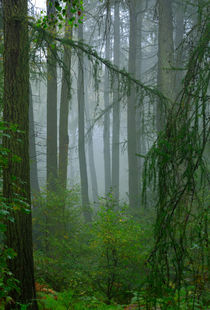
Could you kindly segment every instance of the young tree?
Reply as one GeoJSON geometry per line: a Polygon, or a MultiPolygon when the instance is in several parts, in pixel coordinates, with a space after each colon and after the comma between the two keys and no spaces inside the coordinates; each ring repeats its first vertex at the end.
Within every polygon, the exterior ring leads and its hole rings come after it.
{"type": "Polygon", "coordinates": [[[33,254],[32,243],[32,226],[31,213],[24,211],[26,203],[29,211],[30,209],[30,178],[29,155],[29,51],[27,9],[27,0],[3,0],[4,22],[4,106],[3,116],[8,128],[7,132],[10,136],[4,136],[3,143],[4,147],[9,150],[7,167],[3,171],[3,194],[10,205],[10,212],[15,222],[7,221],[6,245],[11,248],[16,252],[16,256],[8,262],[10,270],[18,281],[19,291],[14,290],[10,293],[13,300],[10,304],[6,305],[6,309],[16,309],[20,307],[16,303],[28,304],[28,309],[37,310],[36,296],[34,280],[33,254]],[[18,126],[16,130],[10,130],[10,128],[18,126]]]}

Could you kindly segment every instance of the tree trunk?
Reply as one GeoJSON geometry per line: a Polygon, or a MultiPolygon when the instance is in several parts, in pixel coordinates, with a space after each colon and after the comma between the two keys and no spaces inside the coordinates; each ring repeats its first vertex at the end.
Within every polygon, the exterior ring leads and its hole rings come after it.
{"type": "MultiPolygon", "coordinates": [[[[119,151],[120,129],[120,110],[119,87],[119,76],[117,75],[116,74],[114,82],[113,105],[113,122],[112,145],[112,188],[114,201],[115,199],[117,204],[119,200],[119,178],[120,160],[119,151]]],[[[119,1],[117,0],[114,5],[114,63],[118,68],[120,64],[120,26],[119,5],[119,1]]]]}
{"type": "MultiPolygon", "coordinates": [[[[56,47],[52,48],[52,43],[56,46],[54,42],[48,42],[47,59],[47,191],[56,191],[57,173],[57,74],[56,59],[55,55],[56,51],[56,47]]],[[[52,18],[52,15],[55,15],[55,0],[50,0],[52,1],[47,1],[47,14],[49,18],[52,18]]]]}
{"type": "MultiPolygon", "coordinates": [[[[159,0],[158,5],[159,22],[158,37],[158,87],[161,92],[169,99],[173,99],[173,90],[174,86],[173,81],[173,75],[174,77],[173,71],[171,67],[173,64],[173,50],[174,52],[173,43],[173,24],[172,11],[171,0],[159,0]]],[[[159,132],[164,128],[165,120],[165,113],[163,104],[163,100],[158,100],[157,105],[156,120],[157,132],[159,132]]]]}
{"type": "MultiPolygon", "coordinates": [[[[96,204],[98,200],[98,187],[96,171],[95,164],[94,156],[93,137],[93,130],[91,129],[88,134],[87,140],[88,154],[89,165],[91,181],[92,188],[92,192],[93,202],[96,204]]],[[[85,82],[84,80],[85,86],[85,90],[86,106],[86,110],[85,108],[86,114],[86,118],[88,126],[88,130],[92,126],[91,122],[89,109],[88,94],[88,87],[87,83],[88,79],[87,63],[86,61],[85,72],[85,82]]]]}
{"type": "Polygon", "coordinates": [[[20,292],[13,291],[9,293],[14,302],[7,305],[4,309],[15,309],[19,308],[17,302],[24,304],[30,303],[29,309],[37,310],[36,296],[34,278],[33,252],[32,241],[32,224],[31,213],[22,211],[25,207],[21,201],[17,201],[17,197],[30,207],[31,203],[30,198],[30,178],[29,155],[29,47],[27,17],[27,0],[21,0],[17,1],[9,0],[3,0],[4,20],[4,112],[3,110],[4,120],[8,125],[8,129],[7,133],[10,134],[10,138],[5,136],[3,140],[3,146],[9,150],[7,167],[3,170],[3,195],[7,200],[11,207],[10,212],[14,219],[14,223],[8,220],[7,224],[6,241],[7,248],[12,248],[17,254],[14,259],[8,261],[9,267],[14,276],[19,282],[20,292]],[[14,128],[18,125],[18,129],[9,129],[10,124],[14,128]]]}
{"type": "Polygon", "coordinates": [[[175,90],[176,96],[180,93],[182,86],[181,82],[184,76],[182,70],[179,69],[183,68],[183,51],[182,46],[180,46],[183,40],[184,36],[184,7],[183,3],[177,3],[176,7],[175,16],[176,20],[175,29],[175,43],[176,53],[175,64],[176,68],[175,75],[175,90]]]}
{"type": "MultiPolygon", "coordinates": [[[[85,109],[84,111],[85,106],[84,89],[84,63],[83,54],[80,50],[78,58],[78,83],[77,87],[78,105],[78,125],[79,137],[78,141],[79,159],[80,172],[81,186],[82,202],[82,206],[84,217],[86,222],[91,222],[91,213],[89,200],[88,189],[87,166],[86,166],[85,143],[85,128],[84,115],[85,109]]],[[[82,41],[83,39],[83,24],[80,24],[79,27],[78,35],[78,39],[82,41]]]]}
{"type": "MultiPolygon", "coordinates": [[[[70,98],[71,78],[70,74],[71,66],[71,50],[68,46],[64,45],[64,58],[63,62],[64,67],[62,73],[62,84],[61,93],[60,110],[59,133],[59,184],[64,191],[66,190],[67,180],[68,156],[69,139],[68,132],[69,105],[70,98]]],[[[65,34],[65,38],[67,39],[72,37],[72,27],[66,21],[65,34]]],[[[67,5],[67,8],[70,12],[70,9],[67,5]]],[[[65,200],[64,203],[65,206],[65,200]]]]}
{"type": "Polygon", "coordinates": [[[36,151],[35,138],[35,126],[34,121],[33,104],[32,91],[30,86],[29,88],[29,94],[30,98],[29,103],[29,144],[30,164],[30,180],[31,194],[38,194],[40,193],[40,189],[38,179],[37,159],[36,151]]]}
{"type": "MultiPolygon", "coordinates": [[[[127,115],[127,127],[128,149],[128,165],[129,171],[128,169],[129,189],[129,201],[130,207],[134,210],[138,208],[139,204],[138,171],[138,166],[136,153],[137,153],[137,138],[136,115],[136,92],[135,87],[131,82],[130,86],[130,90],[128,98],[127,115]]],[[[129,47],[129,59],[128,70],[132,77],[136,77],[136,54],[137,52],[136,39],[137,31],[136,33],[137,25],[137,11],[136,0],[130,0],[129,4],[130,22],[129,47]]]]}
{"type": "MultiPolygon", "coordinates": [[[[107,110],[104,115],[104,131],[103,135],[104,145],[104,164],[105,186],[105,195],[106,195],[110,192],[111,184],[111,163],[110,142],[110,114],[109,110],[107,110]]],[[[106,31],[106,42],[105,53],[105,57],[108,61],[110,58],[110,28],[109,30],[110,24],[110,20],[111,20],[109,3],[107,3],[107,10],[106,31]]],[[[110,103],[109,96],[110,90],[109,73],[107,68],[105,66],[104,95],[104,104],[105,110],[108,109],[110,103]]]]}
{"type": "MultiPolygon", "coordinates": [[[[144,130],[144,108],[143,104],[144,104],[142,95],[138,93],[136,100],[137,107],[136,114],[137,120],[136,118],[137,138],[137,154],[143,154],[145,151],[144,130]]],[[[142,13],[143,7],[143,0],[137,2],[137,14],[138,12],[137,21],[137,32],[138,34],[136,40],[136,49],[137,47],[136,56],[136,78],[141,81],[142,75],[142,49],[141,45],[142,41],[142,21],[143,17],[142,13]]],[[[143,158],[139,157],[137,157],[138,173],[138,186],[139,196],[141,192],[142,174],[143,158]]],[[[140,204],[140,199],[139,202],[140,204]]]]}

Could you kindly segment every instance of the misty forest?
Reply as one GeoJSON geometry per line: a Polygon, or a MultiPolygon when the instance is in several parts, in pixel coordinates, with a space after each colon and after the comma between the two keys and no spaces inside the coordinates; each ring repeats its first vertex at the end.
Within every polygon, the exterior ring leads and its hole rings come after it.
{"type": "Polygon", "coordinates": [[[208,282],[208,208],[210,204],[210,40],[210,0],[1,0],[0,5],[0,232],[0,309],[38,310],[93,310],[178,309],[182,310],[199,309],[207,310],[210,306],[210,288],[208,282]]]}

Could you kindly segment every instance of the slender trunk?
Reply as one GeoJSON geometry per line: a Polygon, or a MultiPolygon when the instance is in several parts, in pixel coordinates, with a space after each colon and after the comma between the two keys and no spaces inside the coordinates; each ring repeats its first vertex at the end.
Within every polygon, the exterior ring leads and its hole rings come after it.
{"type": "MultiPolygon", "coordinates": [[[[59,184],[64,192],[65,192],[67,184],[67,180],[68,158],[68,153],[69,141],[68,130],[69,108],[71,82],[70,69],[71,71],[71,50],[68,46],[64,45],[64,59],[63,57],[64,67],[62,71],[62,85],[61,92],[60,109],[59,132],[59,184]]],[[[72,37],[72,27],[66,21],[65,34],[65,38],[67,39],[72,37]]],[[[70,10],[70,9],[67,5],[67,9],[70,10]]],[[[65,199],[64,201],[64,207],[65,205],[65,199]]]]}
{"type": "MultiPolygon", "coordinates": [[[[109,110],[105,112],[104,119],[104,131],[103,135],[104,145],[104,163],[105,185],[105,195],[106,195],[110,192],[111,182],[111,163],[110,142],[110,114],[109,110]]],[[[108,61],[110,58],[110,28],[109,30],[110,24],[110,18],[111,20],[109,2],[107,5],[107,9],[106,30],[106,40],[105,57],[108,61]]],[[[110,89],[109,74],[108,70],[105,66],[105,70],[104,91],[104,104],[105,110],[108,109],[110,103],[109,96],[110,89]]]]}
{"type": "MultiPolygon", "coordinates": [[[[48,46],[47,55],[47,189],[50,191],[56,191],[57,173],[57,70],[55,52],[56,54],[56,46],[52,49],[52,45],[48,46]]],[[[49,18],[52,18],[52,14],[55,16],[55,0],[50,0],[52,1],[47,1],[47,13],[49,18]]],[[[52,41],[47,44],[52,44],[52,41]]]]}
{"type": "Polygon", "coordinates": [[[176,52],[175,65],[177,70],[175,72],[175,88],[176,96],[178,95],[181,90],[182,86],[181,82],[184,75],[182,70],[180,70],[183,66],[183,50],[181,44],[183,40],[184,36],[184,5],[180,3],[178,3],[176,9],[175,16],[176,20],[175,33],[175,44],[176,52]]]}
{"type": "MultiPolygon", "coordinates": [[[[138,12],[137,21],[137,26],[136,49],[137,47],[136,56],[136,78],[141,81],[142,75],[142,49],[141,45],[142,41],[142,22],[143,16],[141,11],[143,10],[143,0],[142,0],[138,2],[137,3],[137,14],[138,12]]],[[[141,94],[138,94],[136,100],[137,108],[136,112],[137,120],[136,118],[137,134],[137,153],[139,154],[143,154],[145,141],[144,140],[144,122],[144,113],[143,98],[141,94]]],[[[138,173],[138,188],[140,194],[141,192],[141,185],[142,171],[143,161],[141,157],[137,157],[138,173]]]]}
{"type": "MultiPolygon", "coordinates": [[[[93,202],[96,203],[97,203],[98,199],[98,188],[96,171],[95,164],[94,156],[93,137],[93,132],[91,129],[88,134],[87,141],[88,139],[88,156],[90,172],[91,182],[92,188],[92,192],[93,202]]],[[[85,82],[84,80],[85,85],[85,89],[86,107],[85,111],[86,113],[86,118],[88,126],[88,128],[91,128],[91,122],[89,109],[88,92],[88,87],[87,83],[88,79],[87,68],[87,63],[86,61],[85,74],[85,82]]]]}
{"type": "MultiPolygon", "coordinates": [[[[136,116],[136,92],[135,87],[131,82],[130,86],[130,90],[128,98],[127,117],[127,126],[128,148],[128,164],[129,172],[128,170],[129,176],[128,175],[129,183],[129,202],[130,206],[133,210],[137,209],[139,204],[138,172],[137,155],[136,157],[137,149],[137,145],[136,141],[137,139],[136,116]]],[[[136,54],[137,50],[136,41],[136,35],[137,35],[136,31],[137,21],[136,0],[131,0],[129,4],[130,22],[129,47],[129,61],[128,70],[130,74],[134,77],[136,76],[136,54]]]]}
{"type": "Polygon", "coordinates": [[[29,104],[29,144],[30,164],[30,180],[31,194],[38,194],[40,193],[40,189],[38,179],[37,159],[36,151],[35,138],[35,128],[34,119],[33,106],[32,91],[30,86],[29,91],[29,99],[30,97],[29,104]]]}
{"type": "MultiPolygon", "coordinates": [[[[84,115],[85,109],[84,111],[85,106],[84,87],[84,65],[83,54],[80,50],[78,60],[78,83],[77,87],[78,91],[77,93],[78,99],[78,125],[79,137],[78,141],[79,157],[80,175],[81,183],[82,205],[83,212],[84,216],[86,222],[91,222],[91,213],[88,192],[88,187],[87,168],[86,164],[85,145],[85,126],[84,115]]],[[[80,24],[79,27],[78,35],[78,39],[82,41],[83,39],[83,24],[80,24]]]]}
{"type": "MultiPolygon", "coordinates": [[[[112,185],[113,197],[116,201],[118,204],[119,198],[119,178],[120,160],[119,151],[120,129],[120,110],[119,87],[119,78],[118,74],[115,78],[114,84],[113,103],[114,103],[113,108],[113,122],[112,145],[112,185]]],[[[114,8],[114,63],[118,68],[120,64],[120,26],[119,5],[119,1],[115,1],[114,8]]]]}
{"type": "Polygon", "coordinates": [[[17,302],[24,304],[30,303],[29,309],[37,310],[36,296],[34,278],[33,250],[32,243],[32,223],[31,212],[22,212],[25,207],[21,202],[27,203],[30,211],[31,207],[30,186],[29,140],[29,46],[27,16],[27,0],[21,0],[17,1],[9,0],[3,0],[4,20],[4,112],[3,110],[4,121],[8,124],[8,130],[6,131],[11,137],[4,136],[3,142],[3,146],[10,151],[7,158],[8,162],[3,172],[3,195],[11,206],[10,211],[10,216],[14,218],[14,221],[7,220],[6,242],[6,246],[13,249],[17,255],[8,261],[8,266],[14,277],[19,281],[18,284],[20,291],[13,290],[9,293],[14,302],[5,306],[5,309],[19,309],[17,302]],[[18,125],[18,130],[9,129],[10,124],[14,127],[18,125]]]}
{"type": "MultiPolygon", "coordinates": [[[[97,203],[98,199],[98,188],[96,172],[94,157],[93,138],[93,132],[91,129],[90,132],[89,131],[87,141],[88,143],[88,155],[90,172],[92,188],[92,194],[94,203],[97,203]]],[[[86,99],[86,115],[88,127],[89,128],[91,127],[91,123],[90,119],[88,103],[87,96],[86,99]]]]}
{"type": "MultiPolygon", "coordinates": [[[[171,67],[173,64],[173,50],[174,52],[173,43],[173,26],[172,9],[171,0],[159,0],[158,3],[159,25],[158,34],[158,87],[161,92],[169,99],[173,99],[173,89],[174,91],[173,76],[174,76],[173,71],[171,67]]],[[[160,132],[164,128],[165,120],[165,115],[164,106],[163,100],[158,100],[157,104],[156,123],[157,128],[157,132],[160,132]]]]}

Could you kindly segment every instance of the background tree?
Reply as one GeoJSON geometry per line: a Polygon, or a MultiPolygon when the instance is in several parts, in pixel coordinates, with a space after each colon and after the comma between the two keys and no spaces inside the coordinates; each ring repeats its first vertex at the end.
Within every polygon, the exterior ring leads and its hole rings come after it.
{"type": "Polygon", "coordinates": [[[30,209],[31,204],[30,195],[30,178],[29,155],[29,46],[27,16],[27,0],[21,0],[17,1],[9,0],[3,0],[4,24],[4,109],[3,113],[5,122],[8,126],[7,133],[9,137],[5,135],[3,141],[4,147],[9,150],[7,166],[4,170],[3,177],[3,195],[7,200],[10,205],[10,213],[14,218],[14,223],[8,220],[7,224],[6,239],[6,246],[15,250],[16,254],[14,259],[9,260],[9,267],[15,278],[18,280],[17,285],[20,289],[20,291],[14,289],[11,294],[13,302],[7,305],[5,309],[17,309],[17,303],[28,304],[28,308],[37,310],[36,296],[34,278],[33,254],[32,245],[32,221],[30,209]]]}
{"type": "MultiPolygon", "coordinates": [[[[89,198],[88,189],[88,185],[87,168],[86,164],[85,143],[85,104],[84,73],[84,64],[83,53],[79,50],[78,59],[78,84],[77,88],[78,106],[78,131],[79,135],[78,140],[79,160],[80,170],[81,194],[82,202],[82,208],[84,216],[86,222],[91,222],[91,214],[89,198]]],[[[80,24],[78,31],[78,39],[83,41],[83,24],[80,24]]]]}
{"type": "MultiPolygon", "coordinates": [[[[47,187],[49,191],[55,191],[56,187],[57,179],[57,171],[58,167],[57,162],[57,75],[56,52],[56,46],[55,42],[48,42],[47,57],[47,187]]],[[[56,14],[55,5],[55,0],[47,1],[47,15],[52,24],[55,19],[55,12],[56,14]]],[[[51,24],[51,31],[55,31],[55,26],[51,24]]]]}
{"type": "MultiPolygon", "coordinates": [[[[105,68],[104,83],[104,108],[106,112],[105,111],[104,118],[104,130],[103,134],[104,146],[104,164],[105,186],[105,195],[106,195],[110,192],[111,184],[111,157],[110,136],[110,112],[109,108],[110,100],[109,95],[110,97],[110,87],[109,72],[107,68],[105,68]]],[[[105,46],[105,57],[108,61],[110,58],[110,34],[111,20],[110,9],[111,9],[110,5],[110,1],[109,0],[106,4],[106,13],[105,34],[105,39],[106,37],[105,46]]]]}
{"type": "MultiPolygon", "coordinates": [[[[113,196],[118,204],[119,198],[119,184],[120,162],[120,157],[119,153],[120,149],[120,104],[119,81],[119,77],[117,74],[114,78],[113,105],[113,115],[112,138],[112,186],[113,196]]],[[[118,68],[120,65],[120,30],[119,1],[115,1],[114,6],[114,63],[118,68]]]]}

